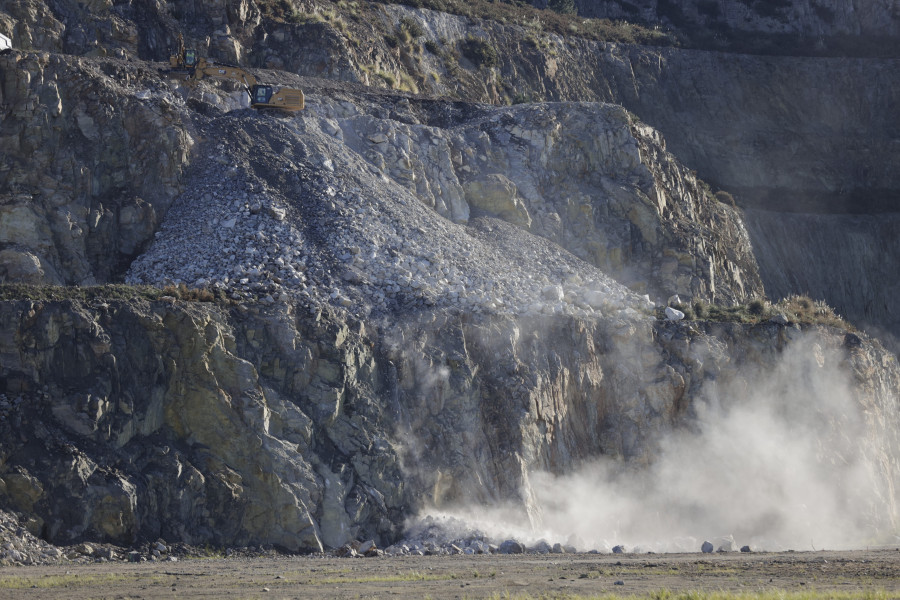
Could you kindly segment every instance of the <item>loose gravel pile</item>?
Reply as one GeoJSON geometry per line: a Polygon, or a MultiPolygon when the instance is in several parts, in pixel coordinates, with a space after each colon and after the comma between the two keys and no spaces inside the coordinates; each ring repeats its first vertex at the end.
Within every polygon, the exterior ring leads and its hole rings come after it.
{"type": "Polygon", "coordinates": [[[184,284],[190,287],[223,289],[234,300],[297,301],[311,304],[330,303],[360,315],[396,313],[412,309],[443,308],[469,312],[536,313],[636,317],[652,308],[648,298],[638,297],[600,271],[548,241],[497,219],[481,218],[460,225],[443,218],[322,129],[313,109],[287,120],[242,109],[211,119],[200,135],[214,145],[194,167],[187,188],[169,212],[150,249],[132,264],[126,281],[137,284],[184,284]]]}

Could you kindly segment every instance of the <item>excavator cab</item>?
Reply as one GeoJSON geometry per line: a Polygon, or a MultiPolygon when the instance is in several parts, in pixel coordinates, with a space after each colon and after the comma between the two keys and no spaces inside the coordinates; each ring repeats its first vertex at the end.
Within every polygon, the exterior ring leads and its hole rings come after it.
{"type": "Polygon", "coordinates": [[[250,89],[251,102],[251,106],[255,107],[259,105],[268,105],[273,94],[273,87],[270,85],[255,85],[250,89]]]}
{"type": "Polygon", "coordinates": [[[185,49],[184,52],[184,66],[189,68],[193,68],[197,63],[197,55],[196,50],[192,49],[185,49]]]}
{"type": "Polygon", "coordinates": [[[257,84],[251,86],[248,90],[250,97],[250,101],[251,107],[256,109],[273,108],[291,112],[304,109],[305,103],[305,98],[302,90],[287,88],[275,88],[274,86],[266,84],[257,84]]]}

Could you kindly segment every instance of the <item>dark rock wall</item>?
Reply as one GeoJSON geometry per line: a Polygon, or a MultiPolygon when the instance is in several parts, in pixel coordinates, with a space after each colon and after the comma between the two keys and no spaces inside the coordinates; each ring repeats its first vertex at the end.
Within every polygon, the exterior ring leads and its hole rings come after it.
{"type": "MultiPolygon", "coordinates": [[[[532,512],[528,478],[534,470],[565,474],[595,456],[617,457],[634,466],[651,463],[666,432],[690,427],[710,389],[748,389],[765,373],[775,373],[788,350],[804,360],[791,376],[816,378],[819,368],[849,374],[857,408],[868,419],[859,437],[846,442],[876,457],[883,494],[876,512],[882,527],[896,510],[891,486],[897,476],[897,454],[887,435],[897,423],[896,396],[900,371],[880,347],[867,341],[846,346],[842,333],[825,330],[807,332],[771,324],[757,326],[668,324],[614,319],[589,321],[567,318],[465,317],[431,314],[388,325],[346,320],[339,314],[296,312],[291,306],[221,308],[183,303],[38,303],[25,301],[0,304],[3,322],[18,324],[0,339],[2,396],[0,403],[0,502],[32,517],[31,528],[56,544],[88,539],[125,543],[161,537],[199,544],[273,544],[293,551],[335,547],[354,537],[374,537],[383,544],[399,537],[404,519],[420,508],[511,501],[532,512]]],[[[841,433],[825,425],[821,439],[841,433]]],[[[723,401],[738,402],[741,397],[725,394],[723,401]]]]}

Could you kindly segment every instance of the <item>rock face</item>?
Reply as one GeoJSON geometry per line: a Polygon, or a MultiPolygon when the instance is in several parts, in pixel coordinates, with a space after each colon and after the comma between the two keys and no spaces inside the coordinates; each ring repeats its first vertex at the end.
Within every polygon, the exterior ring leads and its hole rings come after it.
{"type": "MultiPolygon", "coordinates": [[[[844,214],[895,211],[898,116],[893,107],[898,93],[896,59],[793,57],[765,56],[607,44],[557,36],[516,26],[379,3],[364,21],[352,11],[328,22],[281,22],[263,15],[254,3],[234,3],[209,11],[194,7],[174,15],[169,7],[107,7],[89,12],[80,4],[26,2],[0,10],[0,27],[19,49],[164,59],[175,41],[178,18],[182,20],[188,40],[215,59],[375,85],[392,85],[439,95],[493,102],[533,100],[600,101],[620,104],[665,136],[670,151],[702,178],[735,195],[739,204],[777,211],[844,214]],[[498,59],[477,65],[460,53],[469,33],[485,41],[498,59]],[[404,22],[417,23],[422,34],[393,49],[384,39],[396,35],[404,22]],[[97,39],[86,34],[87,22],[94,23],[97,39]]],[[[134,174],[116,166],[122,138],[116,129],[97,131],[115,149],[96,171],[112,170],[107,178],[91,176],[91,199],[59,207],[46,201],[45,186],[68,180],[63,195],[84,198],[90,159],[41,183],[34,174],[46,171],[37,165],[16,189],[4,190],[12,214],[6,219],[37,232],[26,246],[1,248],[7,277],[31,281],[86,282],[116,280],[165,214],[171,195],[162,201],[146,189],[175,186],[190,142],[182,133],[146,148],[147,161],[163,155],[170,162],[159,179],[131,186],[134,174]]],[[[886,3],[753,3],[724,1],[682,3],[674,10],[671,2],[603,3],[590,9],[614,18],[637,18],[649,23],[681,16],[687,27],[730,27],[732,32],[823,36],[827,45],[834,36],[851,36],[850,45],[893,33],[897,20],[886,3]]],[[[67,113],[50,121],[67,124],[79,139],[87,139],[104,117],[92,113],[97,103],[81,101],[76,87],[66,91],[71,75],[43,84],[43,67],[7,56],[5,78],[28,76],[28,85],[5,83],[3,105],[37,106],[38,114],[3,120],[4,140],[47,129],[42,114],[67,113]],[[15,101],[10,98],[27,87],[32,91],[15,101]],[[74,115],[79,100],[85,107],[74,115]]],[[[496,165],[482,176],[502,175],[515,185],[515,197],[508,183],[490,188],[492,205],[513,221],[536,229],[546,227],[523,201],[529,189],[496,165]]],[[[178,119],[168,107],[140,123],[139,131],[164,131],[178,119]]],[[[800,282],[806,275],[767,259],[765,279],[800,282]]],[[[441,199],[455,219],[467,218],[464,188],[441,199]]],[[[82,70],[75,79],[87,85],[86,71],[106,72],[101,88],[122,80],[117,67],[82,70]]],[[[857,229],[868,247],[889,247],[879,228],[857,229]]],[[[825,291],[823,299],[843,307],[872,304],[872,298],[860,296],[850,302],[825,291]]],[[[449,187],[432,173],[414,187],[449,187]]],[[[896,325],[878,317],[870,324],[897,334],[896,325]]],[[[880,258],[889,271],[900,261],[893,251],[880,258]]],[[[682,282],[699,289],[709,285],[683,272],[682,282]]],[[[384,157],[388,169],[402,154],[393,149],[384,157]]],[[[864,321],[868,313],[848,309],[847,317],[864,321]]],[[[316,7],[303,4],[298,15],[315,15],[316,7]]],[[[124,103],[114,99],[106,103],[115,113],[124,103]]],[[[48,143],[31,141],[18,154],[48,143]]],[[[810,289],[791,284],[788,292],[805,293],[810,289]]],[[[597,253],[597,248],[582,248],[579,257],[597,253]]],[[[599,262],[618,262],[614,251],[599,262]]],[[[119,112],[113,122],[131,122],[119,112]]],[[[748,297],[754,284],[743,282],[748,297]]],[[[437,158],[439,146],[426,156],[437,158]]],[[[705,263],[686,270],[705,270],[705,263]]]]}
{"type": "MultiPolygon", "coordinates": [[[[295,551],[337,547],[352,539],[372,539],[381,547],[398,537],[404,516],[416,507],[512,501],[531,511],[528,474],[536,469],[562,473],[598,452],[637,464],[652,459],[661,433],[691,421],[705,383],[715,378],[719,387],[745,380],[747,360],[765,370],[793,348],[805,356],[799,332],[776,325],[718,326],[701,333],[689,325],[610,319],[466,317],[430,313],[383,327],[347,319],[334,312],[298,313],[286,306],[265,309],[239,306],[229,311],[207,305],[159,302],[39,303],[20,301],[0,304],[4,322],[17,324],[16,333],[2,338],[4,396],[0,402],[0,498],[6,507],[32,515],[35,532],[56,543],[93,539],[128,544],[140,539],[178,539],[187,543],[272,544],[295,551]]],[[[889,492],[898,474],[897,453],[877,441],[898,421],[893,406],[900,370],[878,346],[867,342],[842,350],[842,338],[822,330],[807,334],[821,347],[796,374],[814,378],[813,368],[850,372],[859,406],[868,410],[867,436],[835,447],[865,451],[879,466],[878,528],[896,512],[896,500],[889,492]]]]}
{"type": "Polygon", "coordinates": [[[900,292],[895,274],[896,266],[892,259],[900,254],[900,218],[895,214],[867,215],[787,214],[769,211],[747,210],[747,225],[755,241],[754,250],[759,260],[767,291],[775,297],[786,296],[801,288],[816,298],[824,298],[843,315],[887,340],[895,351],[899,348],[900,317],[897,313],[895,300],[900,292]],[[811,256],[826,266],[816,269],[807,268],[811,256]]]}
{"type": "MultiPolygon", "coordinates": [[[[0,303],[0,507],[23,513],[33,533],[53,542],[167,540],[319,551],[364,538],[375,551],[401,538],[403,522],[418,509],[512,503],[532,525],[544,520],[534,477],[571,473],[603,455],[637,470],[663,461],[669,433],[692,434],[711,410],[738,407],[758,389],[779,399],[778,416],[788,423],[810,422],[820,462],[866,466],[866,486],[840,486],[837,507],[863,506],[851,525],[871,536],[897,529],[897,359],[865,335],[793,326],[785,319],[753,326],[654,320],[652,300],[677,296],[729,304],[763,297],[763,280],[778,294],[816,290],[883,325],[895,326],[885,295],[868,280],[832,291],[875,248],[883,258],[874,271],[894,275],[898,251],[890,218],[854,220],[853,245],[834,244],[848,218],[756,217],[747,233],[739,207],[717,199],[691,168],[751,207],[838,213],[895,210],[898,69],[894,59],[762,57],[600,43],[400,6],[365,3],[368,18],[313,20],[314,2],[276,19],[257,2],[107,5],[27,0],[0,9],[0,31],[12,34],[16,51],[0,58],[0,281],[23,283],[180,283],[216,291],[220,303],[19,300],[0,303]],[[285,70],[265,77],[307,91],[308,109],[287,119],[242,109],[242,92],[208,82],[191,89],[161,78],[145,59],[163,59],[180,31],[214,60],[285,70]],[[817,401],[801,404],[779,384],[799,385],[817,401]],[[363,84],[403,87],[445,97],[389,93],[363,84]],[[833,278],[796,274],[822,266],[836,266],[833,278]],[[837,380],[851,403],[836,405],[830,392],[837,380]],[[751,246],[752,233],[760,250],[761,274],[751,246]]],[[[755,10],[750,29],[811,32],[838,7],[686,2],[685,12],[724,11],[726,22],[755,10]]],[[[894,32],[874,3],[848,32],[894,32]]],[[[672,7],[662,2],[633,5],[640,12],[672,7]]]]}
{"type": "MultiPolygon", "coordinates": [[[[235,145],[216,144],[216,161],[199,167],[179,208],[156,237],[156,244],[133,265],[129,281],[160,284],[168,280],[217,282],[238,281],[263,268],[288,281],[309,278],[308,263],[340,246],[340,267],[350,269],[341,284],[366,282],[376,289],[362,292],[377,306],[381,297],[395,296],[398,281],[406,294],[430,290],[439,299],[454,293],[462,304],[469,293],[499,285],[507,275],[479,279],[474,252],[483,242],[465,234],[465,225],[479,217],[501,218],[529,233],[551,241],[638,291],[659,299],[672,293],[729,304],[764,295],[740,212],[710,197],[695,177],[668,154],[660,135],[612,105],[575,104],[527,105],[505,108],[467,107],[447,123],[443,102],[400,102],[401,115],[374,117],[381,109],[362,98],[346,95],[340,104],[310,92],[307,111],[284,128],[245,115],[216,118],[201,130],[208,139],[234,139],[235,145]],[[289,149],[279,161],[294,177],[272,172],[266,144],[289,149]],[[341,222],[319,251],[308,247],[321,244],[309,226],[315,218],[319,231],[341,222]],[[281,263],[260,267],[258,248],[269,248],[265,258],[281,263]],[[259,213],[263,206],[278,206],[280,220],[259,213]],[[259,182],[252,193],[242,183],[250,179],[259,182]],[[433,208],[433,214],[413,208],[410,203],[433,208]],[[235,255],[250,251],[245,264],[235,255]],[[413,231],[404,226],[413,220],[418,224],[413,231]],[[433,265],[448,272],[438,277],[433,265]],[[253,135],[239,136],[240,128],[253,135]]],[[[503,262],[517,252],[534,264],[515,263],[515,283],[540,273],[541,257],[510,246],[490,259],[503,262]]],[[[497,291],[504,303],[520,313],[536,301],[528,292],[497,291]]],[[[546,283],[579,287],[589,275],[570,273],[578,282],[554,274],[546,283]]],[[[580,300],[601,308],[585,291],[576,293],[580,300]]]]}
{"type": "Polygon", "coordinates": [[[118,279],[129,262],[148,244],[179,187],[179,180],[193,142],[180,118],[173,95],[158,93],[159,80],[145,69],[113,62],[100,64],[61,55],[14,53],[0,58],[2,121],[0,125],[0,248],[4,280],[54,284],[88,284],[118,279]]]}

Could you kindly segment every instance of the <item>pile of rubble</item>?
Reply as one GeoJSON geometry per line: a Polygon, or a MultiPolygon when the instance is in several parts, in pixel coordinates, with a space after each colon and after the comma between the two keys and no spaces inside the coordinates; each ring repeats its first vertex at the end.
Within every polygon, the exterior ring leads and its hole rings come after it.
{"type": "Polygon", "coordinates": [[[496,218],[471,218],[466,226],[450,221],[377,173],[374,177],[370,165],[349,161],[339,167],[305,143],[322,136],[305,117],[283,122],[260,121],[257,115],[245,114],[239,121],[227,116],[204,124],[206,137],[223,140],[236,139],[232,128],[246,128],[253,138],[265,138],[273,145],[291,149],[263,164],[256,162],[265,152],[256,145],[248,149],[222,142],[213,153],[197,162],[184,192],[169,212],[151,247],[133,262],[125,281],[135,284],[183,284],[190,287],[223,289],[233,299],[339,305],[357,314],[388,313],[415,308],[443,307],[469,312],[638,317],[652,315],[651,299],[634,294],[609,276],[546,239],[496,218]]]}

